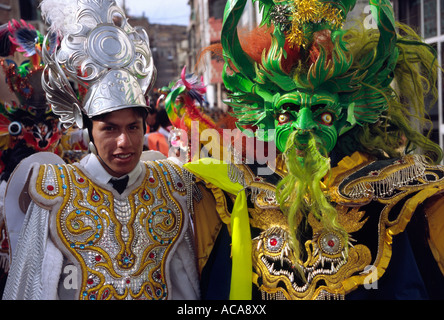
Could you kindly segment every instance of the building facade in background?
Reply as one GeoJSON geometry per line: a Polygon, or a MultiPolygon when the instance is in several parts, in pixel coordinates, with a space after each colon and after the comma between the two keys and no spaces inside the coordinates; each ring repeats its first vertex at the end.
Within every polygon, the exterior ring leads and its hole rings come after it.
{"type": "Polygon", "coordinates": [[[186,63],[186,57],[183,56],[183,47],[187,46],[187,26],[154,24],[149,24],[146,29],[148,33],[150,41],[150,45],[154,63],[157,69],[157,79],[155,83],[155,88],[160,88],[164,86],[168,86],[171,81],[177,79],[180,75],[182,69],[186,63]]]}
{"type": "Polygon", "coordinates": [[[12,19],[22,19],[33,25],[40,30],[43,30],[44,25],[41,19],[40,12],[38,7],[41,0],[0,0],[0,26],[6,23],[12,19]]]}
{"type": "MultiPolygon", "coordinates": [[[[208,53],[201,55],[202,51],[206,48],[212,45],[220,42],[220,37],[223,18],[223,14],[227,0],[189,0],[189,4],[191,8],[190,23],[188,28],[189,42],[188,66],[194,72],[203,76],[204,82],[207,86],[207,106],[210,108],[217,108],[226,111],[227,107],[223,102],[226,98],[226,91],[223,84],[222,77],[222,73],[224,62],[219,55],[208,53]]],[[[241,26],[247,29],[253,29],[257,24],[260,16],[258,2],[253,6],[250,0],[246,6],[243,17],[240,22],[241,26]]]]}
{"type": "MultiPolygon", "coordinates": [[[[399,20],[407,24],[416,30],[426,42],[434,47],[437,53],[438,62],[442,67],[444,55],[444,0],[398,0],[395,4],[396,13],[399,20]]],[[[432,107],[429,113],[433,126],[432,135],[432,139],[436,142],[443,148],[444,146],[444,130],[443,107],[443,101],[444,97],[443,90],[443,73],[439,71],[438,82],[439,100],[432,107]]]]}

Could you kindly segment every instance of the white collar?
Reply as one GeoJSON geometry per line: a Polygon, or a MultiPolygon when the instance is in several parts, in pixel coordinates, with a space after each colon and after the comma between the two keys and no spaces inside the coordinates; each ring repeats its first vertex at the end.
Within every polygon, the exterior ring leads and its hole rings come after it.
{"type": "MultiPolygon", "coordinates": [[[[95,178],[94,180],[99,183],[105,185],[109,183],[109,180],[114,177],[108,173],[102,165],[96,155],[92,154],[89,154],[80,161],[80,165],[88,172],[90,176],[95,178]]],[[[128,175],[129,176],[128,185],[129,186],[136,182],[143,170],[141,161],[136,166],[128,175]]]]}

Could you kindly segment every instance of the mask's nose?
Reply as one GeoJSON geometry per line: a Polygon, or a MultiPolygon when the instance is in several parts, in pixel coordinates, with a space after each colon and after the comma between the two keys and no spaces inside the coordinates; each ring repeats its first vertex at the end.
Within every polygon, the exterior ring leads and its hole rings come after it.
{"type": "Polygon", "coordinates": [[[317,126],[313,119],[313,115],[311,109],[308,107],[303,107],[299,112],[297,120],[293,122],[292,126],[293,130],[297,130],[301,134],[309,133],[310,132],[314,130],[317,126]]]}

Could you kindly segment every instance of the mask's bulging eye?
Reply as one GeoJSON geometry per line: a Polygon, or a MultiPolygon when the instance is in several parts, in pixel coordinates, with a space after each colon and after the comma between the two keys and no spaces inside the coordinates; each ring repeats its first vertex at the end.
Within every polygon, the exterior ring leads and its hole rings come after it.
{"type": "Polygon", "coordinates": [[[322,124],[327,125],[332,125],[333,121],[333,116],[332,114],[328,112],[324,112],[321,116],[321,118],[322,124]]]}
{"type": "Polygon", "coordinates": [[[281,125],[289,122],[290,118],[288,114],[289,113],[283,113],[279,115],[278,120],[279,124],[281,125]]]}

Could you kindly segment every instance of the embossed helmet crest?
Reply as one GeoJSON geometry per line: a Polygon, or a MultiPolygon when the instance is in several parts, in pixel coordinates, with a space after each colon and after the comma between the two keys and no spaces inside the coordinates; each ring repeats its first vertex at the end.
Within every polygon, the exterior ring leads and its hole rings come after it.
{"type": "Polygon", "coordinates": [[[133,28],[128,22],[124,12],[113,0],[78,0],[68,5],[75,14],[73,24],[65,21],[64,28],[52,23],[57,14],[61,14],[68,9],[54,5],[55,0],[44,0],[42,4],[42,16],[51,23],[50,31],[57,33],[63,37],[60,47],[53,55],[44,50],[43,55],[47,65],[46,72],[42,80],[48,99],[53,106],[54,112],[61,117],[61,121],[68,125],[76,122],[82,127],[81,114],[86,114],[89,118],[106,113],[129,107],[146,106],[145,94],[151,89],[156,77],[156,72],[149,46],[148,34],[141,28],[133,28]],[[76,82],[80,87],[84,87],[87,93],[81,102],[77,97],[68,80],[76,82]]]}

